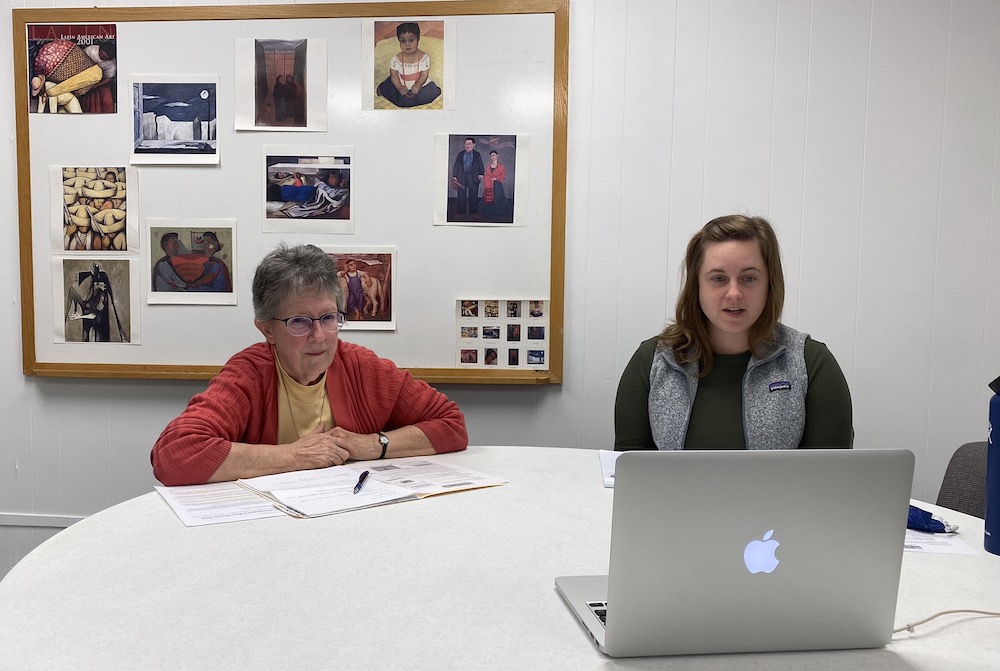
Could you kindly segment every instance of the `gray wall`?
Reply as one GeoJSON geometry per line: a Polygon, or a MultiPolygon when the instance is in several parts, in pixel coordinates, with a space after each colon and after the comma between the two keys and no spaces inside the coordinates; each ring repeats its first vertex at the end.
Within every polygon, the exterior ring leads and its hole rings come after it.
{"type": "MultiPolygon", "coordinates": [[[[918,457],[913,496],[933,501],[950,454],[960,443],[985,437],[989,381],[1000,373],[1000,271],[1000,240],[995,231],[1000,78],[1000,3],[970,0],[787,0],[645,0],[572,0],[566,287],[565,383],[554,387],[443,387],[466,411],[473,444],[608,448],[613,440],[612,409],[618,376],[639,341],[657,332],[672,314],[683,247],[693,231],[713,216],[734,211],[768,215],[777,227],[783,247],[788,292],[784,321],[829,344],[849,379],[855,404],[856,446],[910,448],[918,457]]],[[[204,382],[26,379],[21,372],[13,114],[9,105],[0,115],[0,135],[7,145],[0,162],[0,207],[8,223],[7,245],[0,246],[0,365],[0,417],[0,574],[61,525],[152,489],[147,451],[159,432],[204,382]]],[[[0,90],[13,91],[11,53],[0,50],[0,90]]],[[[10,34],[10,13],[3,14],[0,34],[10,34]]]]}

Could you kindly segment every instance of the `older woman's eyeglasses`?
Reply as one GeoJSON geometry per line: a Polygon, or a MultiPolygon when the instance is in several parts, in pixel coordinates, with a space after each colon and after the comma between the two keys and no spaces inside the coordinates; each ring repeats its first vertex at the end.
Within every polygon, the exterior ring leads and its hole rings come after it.
{"type": "Polygon", "coordinates": [[[319,322],[322,328],[328,332],[337,332],[342,328],[345,322],[346,318],[345,314],[341,312],[323,314],[321,317],[315,319],[307,316],[295,316],[283,319],[279,318],[270,318],[273,320],[280,321],[284,323],[289,334],[295,336],[304,336],[311,332],[312,328],[314,322],[319,322]]]}

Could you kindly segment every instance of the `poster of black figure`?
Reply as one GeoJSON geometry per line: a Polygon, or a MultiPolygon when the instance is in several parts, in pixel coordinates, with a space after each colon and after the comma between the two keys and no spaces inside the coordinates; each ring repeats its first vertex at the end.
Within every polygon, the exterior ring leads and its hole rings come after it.
{"type": "Polygon", "coordinates": [[[124,343],[139,344],[129,335],[136,329],[131,317],[135,313],[130,290],[130,277],[134,264],[124,259],[99,258],[95,259],[61,259],[57,261],[63,280],[61,291],[64,309],[61,314],[62,319],[56,322],[55,339],[59,342],[108,343],[124,343]]]}

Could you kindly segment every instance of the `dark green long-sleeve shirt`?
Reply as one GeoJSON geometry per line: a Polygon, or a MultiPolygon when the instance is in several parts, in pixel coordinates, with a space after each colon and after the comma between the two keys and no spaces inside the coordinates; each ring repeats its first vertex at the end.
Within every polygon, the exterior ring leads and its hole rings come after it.
{"type": "MultiPolygon", "coordinates": [[[[700,379],[685,438],[685,449],[746,449],[742,408],[743,379],[751,354],[747,352],[739,355],[714,355],[712,368],[708,375],[700,379]]],[[[807,338],[805,344],[805,362],[809,380],[805,402],[806,420],[799,448],[824,448],[851,447],[853,440],[851,397],[847,382],[836,360],[824,343],[807,338]]],[[[656,449],[649,420],[648,400],[650,387],[650,373],[657,340],[655,336],[641,344],[624,370],[619,384],[615,407],[615,449],[619,451],[634,449],[656,449]]]]}

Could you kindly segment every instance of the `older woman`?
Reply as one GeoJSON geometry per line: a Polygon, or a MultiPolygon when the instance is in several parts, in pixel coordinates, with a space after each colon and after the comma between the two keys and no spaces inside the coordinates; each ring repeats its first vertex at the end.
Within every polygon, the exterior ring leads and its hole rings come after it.
{"type": "Polygon", "coordinates": [[[313,245],[282,246],[265,256],[256,271],[252,288],[255,324],[267,341],[255,344],[234,355],[210,382],[206,391],[193,397],[185,410],[164,429],[150,453],[155,477],[167,486],[232,480],[288,471],[327,467],[354,460],[425,455],[466,449],[468,439],[463,413],[447,397],[363,347],[338,340],[338,331],[344,323],[340,285],[332,259],[313,245]]]}
{"type": "Polygon", "coordinates": [[[777,238],[771,225],[763,218],[731,215],[712,220],[693,236],[686,249],[684,284],[677,300],[675,321],[658,336],[642,342],[621,376],[615,407],[615,449],[778,449],[851,447],[853,434],[851,398],[847,382],[834,356],[824,344],[779,322],[785,291],[777,238]]]}

